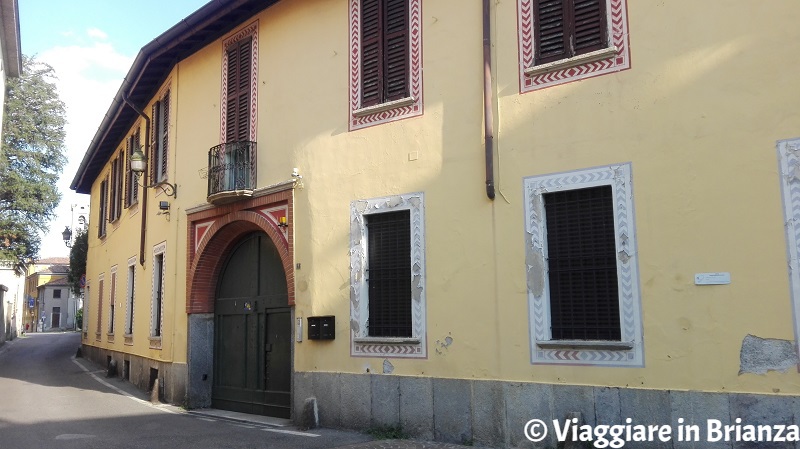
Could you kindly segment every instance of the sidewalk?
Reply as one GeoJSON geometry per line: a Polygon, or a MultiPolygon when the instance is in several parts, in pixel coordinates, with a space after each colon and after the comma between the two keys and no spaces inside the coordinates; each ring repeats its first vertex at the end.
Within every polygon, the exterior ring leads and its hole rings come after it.
{"type": "MultiPolygon", "coordinates": [[[[231,421],[259,426],[266,426],[283,429],[290,432],[297,431],[290,420],[214,409],[202,409],[188,410],[169,404],[150,404],[146,394],[131,384],[119,378],[105,378],[103,374],[104,370],[87,359],[81,358],[72,358],[75,362],[82,366],[86,372],[93,376],[100,382],[122,394],[138,401],[149,404],[154,407],[171,413],[192,415],[231,421]]],[[[461,445],[435,442],[411,440],[375,440],[350,445],[336,446],[336,449],[469,449],[469,447],[461,445]]],[[[356,435],[359,432],[336,429],[340,432],[351,432],[356,435]]],[[[366,438],[370,438],[366,435],[360,434],[366,438]]],[[[314,429],[308,431],[313,433],[314,429]]]]}

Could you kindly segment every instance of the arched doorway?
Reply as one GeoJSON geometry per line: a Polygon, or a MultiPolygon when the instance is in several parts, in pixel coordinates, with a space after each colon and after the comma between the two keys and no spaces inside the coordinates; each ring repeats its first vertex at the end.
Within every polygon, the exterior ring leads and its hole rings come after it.
{"type": "Polygon", "coordinates": [[[221,409],[286,418],[290,418],[291,360],[291,310],[287,305],[287,287],[285,271],[278,251],[271,239],[262,231],[247,236],[234,247],[218,278],[214,307],[214,371],[212,391],[212,406],[221,409]]]}

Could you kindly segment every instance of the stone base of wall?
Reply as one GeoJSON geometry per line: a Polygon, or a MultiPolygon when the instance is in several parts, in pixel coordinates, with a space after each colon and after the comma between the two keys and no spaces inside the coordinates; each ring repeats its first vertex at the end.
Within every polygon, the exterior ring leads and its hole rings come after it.
{"type": "Polygon", "coordinates": [[[562,422],[570,412],[580,412],[585,423],[592,425],[626,424],[626,418],[632,418],[632,425],[670,425],[673,437],[668,442],[628,442],[625,447],[648,448],[729,448],[748,447],[795,448],[795,443],[748,443],[731,441],[707,442],[707,420],[719,420],[722,425],[736,424],[736,418],[741,418],[741,425],[800,424],[800,397],[726,393],[714,393],[558,385],[512,382],[413,377],[376,374],[359,374],[299,372],[294,374],[293,403],[295,417],[300,416],[306,398],[317,397],[321,426],[361,430],[378,427],[398,427],[414,438],[501,448],[554,448],[560,446],[555,438],[552,423],[555,418],[562,422]],[[548,437],[534,444],[524,436],[525,423],[536,417],[549,425],[548,437]],[[678,441],[678,427],[688,424],[700,426],[700,441],[678,441]]]}
{"type": "Polygon", "coordinates": [[[104,368],[108,367],[109,357],[117,362],[117,378],[125,378],[142,391],[148,391],[152,389],[151,378],[151,369],[158,370],[158,376],[160,388],[159,397],[161,401],[181,406],[186,404],[187,364],[178,363],[162,362],[130,354],[100,348],[84,344],[82,348],[82,356],[104,368]],[[126,361],[130,363],[126,373],[126,361]]]}

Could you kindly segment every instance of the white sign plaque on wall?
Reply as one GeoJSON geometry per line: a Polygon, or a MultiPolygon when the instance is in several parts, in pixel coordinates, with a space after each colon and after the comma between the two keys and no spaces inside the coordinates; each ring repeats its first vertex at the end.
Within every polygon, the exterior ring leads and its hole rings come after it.
{"type": "Polygon", "coordinates": [[[729,272],[718,272],[714,273],[695,273],[695,285],[725,285],[731,283],[731,278],[729,272]]]}

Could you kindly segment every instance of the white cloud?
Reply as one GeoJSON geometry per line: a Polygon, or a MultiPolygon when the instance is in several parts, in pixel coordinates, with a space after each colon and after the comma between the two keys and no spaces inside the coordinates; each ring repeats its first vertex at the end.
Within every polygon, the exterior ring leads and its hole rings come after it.
{"type": "Polygon", "coordinates": [[[87,35],[90,37],[98,39],[103,40],[107,39],[108,35],[103,31],[97,28],[91,28],[87,30],[87,35]]]}
{"type": "MultiPolygon", "coordinates": [[[[39,54],[37,60],[51,64],[58,76],[57,85],[60,97],[67,107],[67,119],[65,144],[68,161],[58,185],[62,195],[62,200],[56,211],[56,219],[50,223],[50,232],[43,237],[40,253],[41,257],[63,256],[69,253],[60,236],[64,227],[70,223],[70,205],[75,204],[85,205],[89,203],[89,196],[76,194],[69,187],[84,155],[125,76],[133,61],[133,57],[118,53],[110,44],[97,42],[89,46],[77,46],[55,47],[39,54]]],[[[94,37],[100,37],[100,29],[94,37]]]]}

